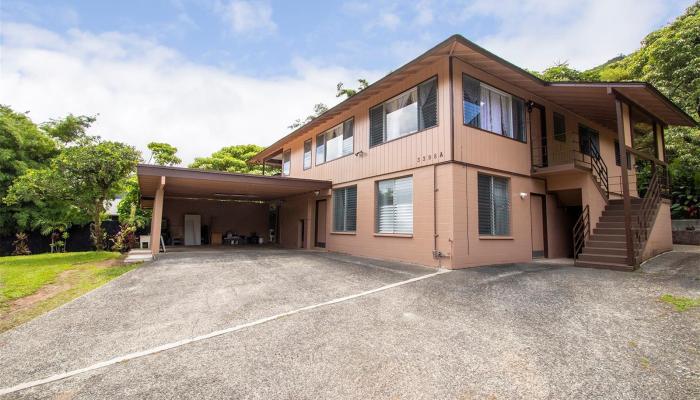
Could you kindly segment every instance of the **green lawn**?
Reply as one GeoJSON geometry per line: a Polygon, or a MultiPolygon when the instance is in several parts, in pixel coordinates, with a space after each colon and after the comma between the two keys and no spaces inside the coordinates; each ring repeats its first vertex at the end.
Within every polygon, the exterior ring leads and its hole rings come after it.
{"type": "Polygon", "coordinates": [[[119,262],[120,254],[111,252],[78,252],[74,253],[44,254],[22,256],[0,257],[0,332],[7,330],[71,300],[109,281],[134,268],[136,265],[124,265],[119,262]],[[50,284],[56,284],[57,286],[38,294],[36,299],[29,298],[20,306],[21,299],[39,292],[50,284]]]}

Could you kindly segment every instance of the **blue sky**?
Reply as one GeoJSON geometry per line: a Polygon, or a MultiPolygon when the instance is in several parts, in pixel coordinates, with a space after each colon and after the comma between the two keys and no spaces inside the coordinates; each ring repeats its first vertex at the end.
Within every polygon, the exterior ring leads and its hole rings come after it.
{"type": "Polygon", "coordinates": [[[253,142],[265,145],[287,132],[287,125],[296,118],[306,116],[316,102],[336,103],[334,83],[366,76],[372,82],[457,32],[522,67],[540,70],[557,61],[568,61],[576,68],[590,68],[618,54],[634,51],[645,34],[667,23],[689,6],[693,0],[550,0],[458,1],[438,0],[396,1],[317,1],[171,0],[128,1],[1,1],[0,103],[28,112],[38,122],[68,114],[100,114],[92,132],[106,138],[130,142],[143,150],[150,140],[167,141],[179,147],[186,162],[229,144],[253,142]]]}

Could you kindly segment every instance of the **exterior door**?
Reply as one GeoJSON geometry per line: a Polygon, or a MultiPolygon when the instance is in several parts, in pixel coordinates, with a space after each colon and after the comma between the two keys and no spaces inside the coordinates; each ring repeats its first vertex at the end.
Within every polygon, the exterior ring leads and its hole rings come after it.
{"type": "Polygon", "coordinates": [[[201,215],[194,215],[186,214],[184,223],[185,243],[186,246],[201,245],[201,215]]]}
{"type": "Polygon", "coordinates": [[[530,198],[531,212],[531,226],[532,248],[532,258],[541,258],[546,256],[545,251],[546,236],[545,227],[545,203],[544,196],[535,194],[531,194],[530,198]]]}
{"type": "Polygon", "coordinates": [[[315,225],[315,246],[325,248],[326,242],[326,227],[327,205],[327,200],[316,200],[315,225]]]}

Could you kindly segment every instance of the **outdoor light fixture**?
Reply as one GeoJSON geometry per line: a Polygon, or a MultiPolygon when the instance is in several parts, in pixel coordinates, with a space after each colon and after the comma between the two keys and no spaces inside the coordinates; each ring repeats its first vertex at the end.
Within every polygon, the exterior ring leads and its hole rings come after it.
{"type": "Polygon", "coordinates": [[[521,199],[525,199],[528,195],[527,193],[523,192],[521,192],[520,195],[521,199]]]}

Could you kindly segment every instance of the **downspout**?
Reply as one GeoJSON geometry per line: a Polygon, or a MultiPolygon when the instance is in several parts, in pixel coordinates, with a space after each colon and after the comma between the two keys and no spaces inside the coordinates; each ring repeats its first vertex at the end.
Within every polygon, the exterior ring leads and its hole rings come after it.
{"type": "Polygon", "coordinates": [[[438,262],[437,268],[441,268],[441,261],[442,253],[438,249],[438,242],[437,221],[437,194],[438,190],[437,185],[437,177],[436,166],[437,165],[433,164],[433,212],[433,221],[434,235],[433,233],[434,243],[433,256],[438,262]]]}

